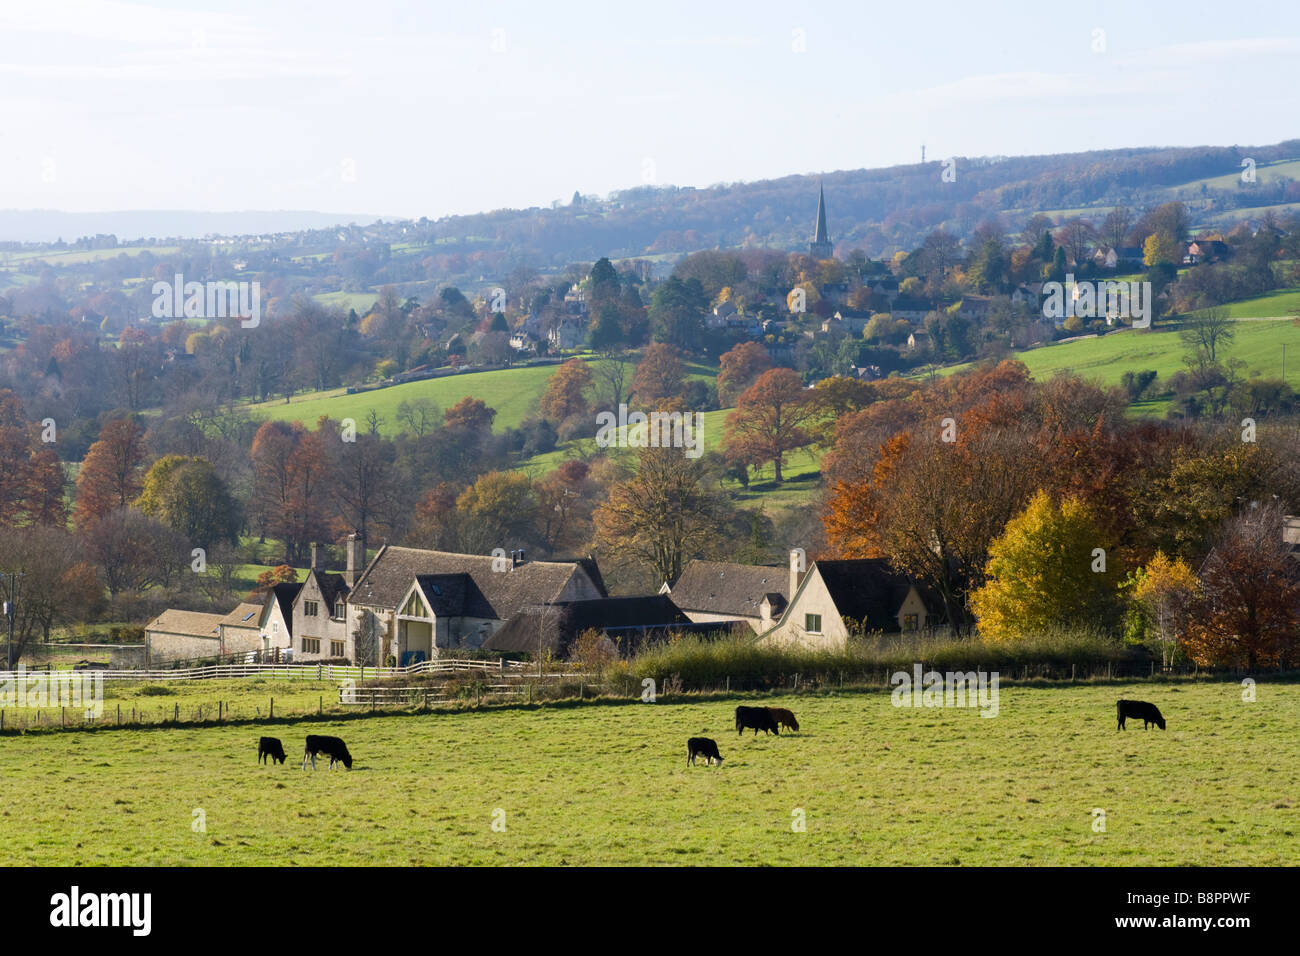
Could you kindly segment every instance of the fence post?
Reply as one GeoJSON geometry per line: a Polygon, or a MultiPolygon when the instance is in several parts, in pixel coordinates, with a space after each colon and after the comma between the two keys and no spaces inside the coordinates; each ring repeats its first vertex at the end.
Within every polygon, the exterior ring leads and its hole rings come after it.
{"type": "Polygon", "coordinates": [[[320,695],[318,699],[318,715],[323,714],[323,695],[320,695]]]}
{"type": "Polygon", "coordinates": [[[175,707],[174,712],[174,722],[179,722],[179,705],[178,703],[173,706],[175,707]]]}
{"type": "Polygon", "coordinates": [[[269,713],[270,719],[274,719],[274,698],[271,696],[270,701],[269,713]]]}
{"type": "Polygon", "coordinates": [[[121,724],[121,707],[119,702],[116,707],[116,722],[119,727],[121,724]]]}

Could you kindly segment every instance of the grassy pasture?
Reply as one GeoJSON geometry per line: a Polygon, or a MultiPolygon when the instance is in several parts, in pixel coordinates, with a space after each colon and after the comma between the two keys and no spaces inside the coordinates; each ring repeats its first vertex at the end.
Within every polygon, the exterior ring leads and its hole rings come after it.
{"type": "Polygon", "coordinates": [[[644,864],[1293,865],[1300,848],[1300,684],[1260,683],[1255,703],[1244,703],[1236,682],[1204,682],[1001,687],[998,717],[983,719],[977,710],[894,708],[886,691],[774,696],[762,702],[795,710],[802,731],[777,737],[732,732],[732,710],[740,698],[569,705],[255,725],[35,734],[0,737],[0,774],[8,799],[0,814],[0,862],[26,865],[644,864]],[[301,772],[294,761],[306,733],[338,733],[356,759],[352,772],[301,772]],[[1169,719],[1168,731],[1114,730],[1114,701],[1122,696],[1155,701],[1169,719]],[[719,768],[685,767],[685,739],[693,734],[717,738],[726,762],[719,768]],[[284,766],[257,766],[256,741],[261,732],[282,738],[291,761],[284,766]],[[1105,833],[1093,830],[1094,808],[1105,811],[1105,833]],[[797,809],[806,816],[806,832],[791,829],[797,809]]]}
{"type": "Polygon", "coordinates": [[[548,380],[559,365],[514,368],[461,374],[397,385],[347,396],[343,389],[297,396],[289,403],[275,401],[247,406],[250,414],[260,418],[295,421],[314,427],[321,414],[336,419],[350,417],[361,423],[372,408],[385,420],[380,430],[386,437],[394,437],[404,427],[398,422],[397,407],[402,402],[427,397],[444,411],[466,397],[479,398],[498,412],[493,426],[498,431],[518,426],[527,415],[535,412],[548,380]]]}

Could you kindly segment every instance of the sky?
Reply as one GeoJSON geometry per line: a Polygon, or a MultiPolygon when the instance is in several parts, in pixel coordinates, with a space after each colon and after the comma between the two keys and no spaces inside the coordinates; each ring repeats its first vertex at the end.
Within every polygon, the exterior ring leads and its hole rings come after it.
{"type": "Polygon", "coordinates": [[[696,186],[903,163],[954,156],[1007,156],[1135,146],[1261,145],[1300,135],[1295,65],[1300,57],[1300,4],[1285,0],[1240,4],[1101,0],[1014,2],[847,2],[533,3],[274,0],[151,3],[81,0],[1,0],[0,5],[0,209],[121,210],[306,210],[416,218],[567,202],[575,191],[599,195],[648,183],[696,186]]]}

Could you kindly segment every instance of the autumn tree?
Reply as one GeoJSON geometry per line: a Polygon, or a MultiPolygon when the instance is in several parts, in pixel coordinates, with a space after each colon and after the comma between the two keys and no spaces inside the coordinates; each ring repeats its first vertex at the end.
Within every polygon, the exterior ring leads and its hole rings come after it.
{"type": "Polygon", "coordinates": [[[773,367],[771,356],[767,349],[757,342],[747,341],[738,344],[720,357],[720,368],[716,380],[719,402],[724,408],[733,405],[737,397],[749,387],[759,376],[773,367]]]}
{"type": "Polygon", "coordinates": [[[1183,640],[1187,654],[1201,666],[1255,669],[1263,667],[1294,668],[1300,661],[1300,568],[1283,537],[1283,509],[1272,503],[1248,509],[1230,519],[1201,569],[1201,586],[1192,606],[1183,640]]]}
{"type": "Polygon", "coordinates": [[[816,412],[816,407],[797,373],[790,369],[779,368],[766,371],[740,396],[735,410],[726,419],[727,460],[753,467],[769,461],[774,465],[776,483],[782,483],[784,458],[789,452],[810,444],[812,439],[805,427],[816,412]]]}
{"type": "Polygon", "coordinates": [[[16,395],[7,389],[0,389],[0,462],[0,526],[8,528],[34,524],[62,526],[66,521],[64,498],[64,475],[57,455],[50,444],[42,440],[43,426],[26,421],[23,405],[16,395]]]}
{"type": "Polygon", "coordinates": [[[157,460],[145,475],[141,493],[136,505],[142,512],[163,521],[193,544],[207,548],[220,542],[235,542],[240,522],[237,504],[209,461],[204,458],[169,455],[157,460]]]}
{"type": "Polygon", "coordinates": [[[538,518],[538,500],[532,481],[528,476],[517,472],[490,472],[481,476],[456,498],[456,508],[460,519],[461,545],[467,552],[487,554],[498,548],[509,550],[536,542],[536,526],[538,518]]]}
{"type": "Polygon", "coordinates": [[[84,527],[111,512],[126,507],[138,497],[142,489],[142,467],[146,453],[143,430],[132,417],[106,421],[98,438],[89,448],[77,476],[74,518],[78,527],[84,527]]]}
{"type": "Polygon", "coordinates": [[[978,619],[981,634],[988,640],[1006,640],[1037,636],[1055,627],[1082,626],[1104,620],[1116,597],[1116,570],[1105,563],[1105,552],[1096,523],[1083,502],[1070,498],[1056,505],[1045,492],[1039,491],[1021,514],[1009,521],[1003,534],[991,544],[985,584],[971,595],[971,607],[978,619]]]}
{"type": "Polygon", "coordinates": [[[686,368],[678,348],[670,344],[655,344],[646,348],[633,376],[632,393],[638,405],[651,409],[663,407],[667,403],[679,400],[684,392],[686,368]]]}
{"type": "Polygon", "coordinates": [[[1162,666],[1167,669],[1173,662],[1179,639],[1183,633],[1187,623],[1187,614],[1199,586],[1196,576],[1189,566],[1180,558],[1171,559],[1161,551],[1157,552],[1151,561],[1136,573],[1133,588],[1133,599],[1154,631],[1162,652],[1162,666]]]}
{"type": "Polygon", "coordinates": [[[592,384],[593,378],[587,362],[576,358],[563,363],[550,377],[539,405],[542,415],[558,426],[573,416],[585,415],[589,409],[585,392],[592,384]]]}
{"type": "Polygon", "coordinates": [[[328,520],[331,509],[321,507],[330,497],[330,483],[336,470],[329,451],[330,445],[342,439],[337,431],[327,434],[319,428],[313,433],[297,422],[268,421],[257,430],[250,452],[253,472],[252,510],[264,534],[280,539],[284,545],[284,562],[291,564],[304,563],[310,543],[329,538],[328,520]]]}
{"type": "Polygon", "coordinates": [[[163,522],[147,515],[132,506],[111,511],[79,530],[81,545],[86,556],[101,570],[105,584],[112,596],[125,592],[140,593],[152,587],[166,587],[171,584],[179,567],[190,565],[191,549],[189,542],[163,522]]]}
{"type": "Polygon", "coordinates": [[[676,582],[686,562],[712,543],[730,520],[732,508],[718,488],[703,459],[690,459],[677,449],[652,447],[638,450],[634,472],[612,483],[605,501],[599,505],[594,515],[597,539],[613,554],[649,570],[659,582],[676,582]]]}
{"type": "Polygon", "coordinates": [[[291,566],[286,564],[281,564],[260,573],[256,579],[254,588],[245,599],[251,603],[260,603],[265,597],[266,593],[278,585],[296,583],[298,579],[297,571],[291,566]]]}
{"type": "Polygon", "coordinates": [[[480,435],[490,432],[497,413],[495,409],[488,407],[483,400],[468,395],[444,412],[446,428],[473,435],[480,435]]]}
{"type": "Polygon", "coordinates": [[[87,620],[103,599],[103,584],[94,565],[87,561],[78,539],[62,528],[46,526],[7,529],[0,537],[0,567],[10,574],[21,574],[19,598],[15,605],[13,655],[16,660],[30,642],[38,638],[48,640],[53,626],[87,620]]]}

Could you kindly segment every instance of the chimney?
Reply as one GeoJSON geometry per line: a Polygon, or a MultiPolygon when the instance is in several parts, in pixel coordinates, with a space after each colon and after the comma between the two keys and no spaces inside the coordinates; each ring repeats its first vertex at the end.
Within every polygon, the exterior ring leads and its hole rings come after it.
{"type": "Polygon", "coordinates": [[[789,592],[788,599],[792,601],[806,570],[806,554],[803,548],[795,548],[790,551],[789,560],[789,592]]]}
{"type": "Polygon", "coordinates": [[[317,550],[317,543],[312,542],[310,546],[310,570],[317,570],[317,559],[318,555],[317,550]]]}
{"type": "Polygon", "coordinates": [[[346,548],[346,570],[344,576],[345,583],[350,589],[355,586],[356,580],[364,569],[365,563],[365,541],[355,533],[347,535],[346,548]]]}

